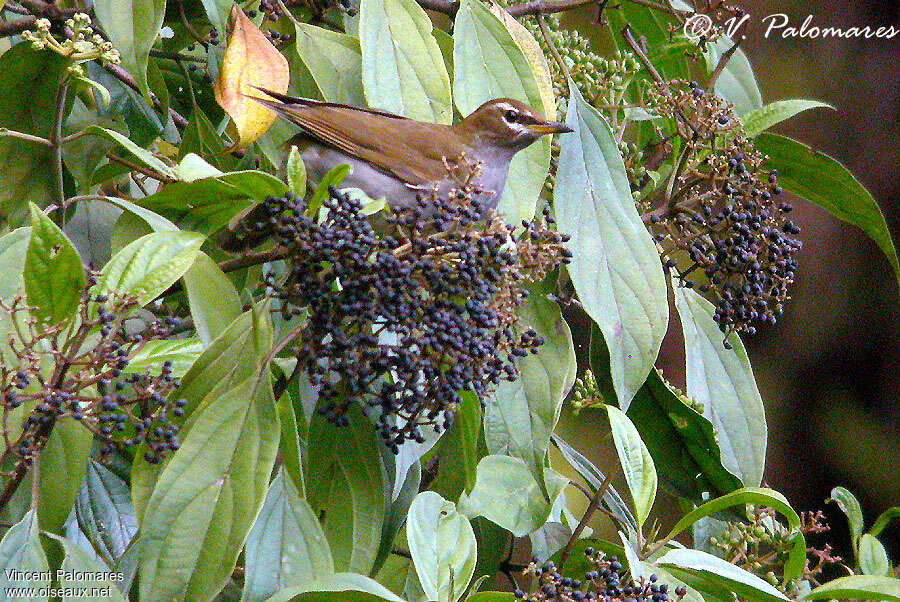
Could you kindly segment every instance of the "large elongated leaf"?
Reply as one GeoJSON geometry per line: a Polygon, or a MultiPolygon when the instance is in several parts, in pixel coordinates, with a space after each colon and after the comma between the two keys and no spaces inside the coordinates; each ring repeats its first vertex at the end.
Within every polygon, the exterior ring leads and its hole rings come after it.
{"type": "Polygon", "coordinates": [[[856,497],[847,489],[839,486],[832,489],[831,494],[830,501],[835,502],[847,518],[853,548],[856,549],[864,528],[864,519],[861,506],[856,497]]]}
{"type": "Polygon", "coordinates": [[[167,177],[175,179],[176,175],[175,171],[147,150],[142,148],[126,136],[113,130],[95,125],[92,125],[82,130],[83,134],[98,136],[105,138],[110,141],[118,144],[130,153],[140,163],[167,177]]]}
{"type": "Polygon", "coordinates": [[[242,601],[251,602],[264,601],[282,589],[299,586],[308,581],[326,577],[334,572],[334,566],[325,536],[315,515],[305,500],[300,497],[296,489],[282,469],[271,483],[265,502],[248,537],[246,545],[246,569],[242,601]]]}
{"type": "Polygon", "coordinates": [[[726,349],[723,343],[723,336],[713,318],[714,307],[693,290],[676,287],[675,294],[676,305],[684,332],[687,368],[687,390],[689,395],[704,406],[704,414],[715,427],[725,467],[740,478],[745,486],[757,486],[761,482],[764,468],[767,438],[767,428],[764,408],[746,352],[738,336],[733,333],[726,338],[733,350],[726,349]]]}
{"type": "Polygon", "coordinates": [[[420,583],[430,600],[447,600],[454,602],[465,592],[475,569],[477,548],[475,536],[469,521],[458,513],[455,505],[433,492],[423,492],[416,497],[409,510],[406,529],[410,552],[420,583]]]}
{"type": "MultiPolygon", "coordinates": [[[[0,278],[0,300],[7,301],[13,296],[20,293],[23,287],[23,274],[25,262],[31,231],[30,227],[19,228],[0,237],[0,273],[4,274],[4,278],[0,278]]],[[[6,337],[1,337],[0,342],[0,362],[7,362],[11,365],[19,360],[9,349],[6,337]]],[[[0,310],[0,332],[11,332],[13,328],[12,319],[8,313],[0,310]]]]}
{"type": "MultiPolygon", "coordinates": [[[[49,566],[39,538],[38,520],[35,510],[29,510],[22,519],[5,533],[0,544],[0,591],[7,592],[12,588],[28,587],[45,588],[50,585],[50,579],[46,578],[49,571],[49,566]]],[[[21,599],[33,602],[48,600],[47,596],[40,597],[35,595],[21,599]]]]}
{"type": "Polygon", "coordinates": [[[880,576],[854,575],[833,580],[818,587],[801,599],[806,600],[853,599],[858,600],[877,600],[900,601],[900,579],[880,576]]]}
{"type": "Polygon", "coordinates": [[[318,413],[313,416],[308,439],[308,455],[306,468],[308,501],[317,512],[324,513],[325,531],[337,569],[366,574],[372,569],[378,551],[387,502],[386,476],[379,456],[378,447],[380,443],[371,425],[361,413],[355,409],[349,413],[350,424],[347,428],[334,426],[318,413]]]}
{"type": "Polygon", "coordinates": [[[482,516],[520,537],[535,531],[546,523],[555,500],[561,493],[568,481],[560,475],[549,469],[545,470],[546,484],[540,484],[521,459],[508,456],[490,455],[482,459],[478,466],[476,482],[471,494],[461,496],[458,506],[460,512],[468,517],[482,516]]]}
{"type": "Polygon", "coordinates": [[[191,268],[183,275],[191,313],[198,336],[205,344],[209,344],[213,339],[226,330],[228,326],[241,312],[242,303],[235,287],[213,260],[204,253],[200,252],[191,268]]]}
{"type": "Polygon", "coordinates": [[[788,600],[780,591],[758,577],[720,558],[700,551],[688,549],[676,549],[668,552],[658,560],[657,564],[667,569],[678,578],[702,592],[728,599],[733,592],[747,600],[757,600],[765,602],[784,601],[788,600]]]}
{"type": "Polygon", "coordinates": [[[260,201],[269,196],[279,196],[288,192],[287,185],[272,175],[260,171],[250,170],[198,178],[187,182],[179,182],[168,185],[159,192],[140,200],[140,205],[167,217],[176,222],[183,228],[208,235],[220,230],[236,215],[251,205],[253,201],[260,201]]]}
{"type": "Polygon", "coordinates": [[[60,537],[52,537],[62,544],[65,554],[60,570],[59,585],[65,591],[71,593],[62,596],[62,602],[80,602],[87,598],[101,602],[126,602],[126,597],[119,591],[116,581],[104,577],[111,574],[109,567],[103,564],[76,543],[68,539],[60,537]],[[84,597],[75,592],[85,592],[84,597]]]}
{"type": "Polygon", "coordinates": [[[93,436],[85,427],[68,417],[59,420],[53,429],[41,455],[40,470],[40,503],[37,508],[41,529],[62,534],[64,524],[75,502],[89,459],[93,436]]]}
{"type": "MultiPolygon", "coordinates": [[[[35,50],[27,43],[19,43],[0,56],[0,127],[45,137],[50,133],[57,89],[69,61],[54,52],[35,50]],[[27,90],[27,102],[23,102],[23,92],[27,90]]],[[[4,165],[3,176],[0,180],[0,210],[5,214],[24,209],[23,201],[33,201],[46,206],[48,198],[55,198],[53,171],[50,148],[9,137],[0,136],[0,164],[4,165]]]]}
{"type": "Polygon", "coordinates": [[[482,456],[479,453],[479,439],[482,428],[482,414],[480,402],[477,395],[472,392],[462,392],[462,402],[456,412],[454,427],[444,435],[439,444],[437,453],[440,458],[437,475],[430,488],[451,500],[457,500],[463,491],[470,492],[475,483],[477,465],[482,456]]]}
{"type": "Polygon", "coordinates": [[[141,523],[141,600],[211,600],[229,579],[245,539],[263,502],[277,451],[279,426],[268,368],[264,360],[269,350],[270,330],[263,316],[254,313],[253,339],[260,341],[253,347],[254,353],[246,353],[237,360],[244,370],[253,370],[252,376],[232,386],[220,383],[201,399],[183,428],[184,441],[158,477],[141,523]],[[184,528],[191,528],[192,537],[184,537],[184,528]]]}
{"type": "Polygon", "coordinates": [[[432,23],[425,11],[413,0],[361,0],[359,36],[362,59],[362,78],[365,95],[370,106],[387,110],[416,120],[449,124],[453,116],[449,77],[439,48],[432,33],[432,23]]]}
{"type": "Polygon", "coordinates": [[[614,442],[627,484],[631,493],[635,508],[635,514],[639,530],[646,519],[655,500],[657,485],[657,477],[656,470],[651,457],[636,428],[622,411],[612,406],[606,406],[614,442]]]}
{"type": "Polygon", "coordinates": [[[95,461],[90,461],[76,501],[75,509],[78,526],[97,552],[111,567],[123,555],[138,529],[137,521],[130,498],[127,483],[119,477],[95,461]]]}
{"type": "Polygon", "coordinates": [[[158,369],[161,364],[167,361],[171,362],[171,372],[173,376],[183,376],[200,355],[204,348],[203,342],[197,337],[190,338],[147,341],[139,351],[134,354],[123,372],[143,372],[148,369],[158,369]]]}
{"type": "MultiPolygon", "coordinates": [[[[456,16],[454,31],[454,77],[453,86],[454,102],[462,114],[468,115],[486,101],[500,97],[509,97],[526,103],[537,110],[546,114],[548,110],[544,103],[540,87],[531,65],[515,38],[499,19],[480,0],[464,0],[456,16]]],[[[550,139],[545,137],[517,154],[510,166],[507,184],[500,202],[500,208],[510,224],[533,217],[537,199],[548,173],[550,154],[550,139]]]]}
{"type": "Polygon", "coordinates": [[[748,136],[754,136],[785,120],[789,119],[795,115],[804,111],[819,107],[835,109],[830,104],[819,101],[800,99],[789,99],[791,100],[776,101],[754,110],[742,116],[745,131],[748,136]]]}
{"type": "Polygon", "coordinates": [[[326,101],[361,106],[366,104],[362,83],[362,58],[359,40],[349,35],[298,22],[296,26],[296,50],[303,63],[309,71],[322,96],[326,101]]]}
{"type": "Polygon", "coordinates": [[[508,454],[524,461],[538,483],[542,483],[545,457],[548,448],[551,434],[558,420],[563,399],[575,381],[575,355],[570,331],[556,303],[534,291],[521,311],[522,323],[534,328],[545,341],[538,354],[524,358],[517,364],[521,375],[515,382],[503,382],[492,397],[488,399],[484,427],[488,450],[493,454],[508,454]]]}
{"type": "Polygon", "coordinates": [[[94,5],[94,9],[101,26],[115,47],[120,52],[123,65],[134,77],[145,96],[150,96],[147,75],[149,52],[161,28],[165,14],[166,0],[97,0],[94,5]]]}
{"type": "Polygon", "coordinates": [[[362,575],[353,573],[338,573],[327,578],[302,585],[304,586],[283,590],[271,598],[267,602],[379,602],[383,601],[394,602],[405,602],[376,581],[362,575]]]}
{"type": "Polygon", "coordinates": [[[861,228],[883,251],[900,282],[900,264],[885,218],[871,194],[845,167],[832,158],[790,138],[764,132],[756,138],[756,147],[769,157],[766,167],[778,169],[778,182],[783,188],[820,206],[837,218],[861,228]]]}
{"type": "Polygon", "coordinates": [[[702,501],[704,493],[724,494],[741,487],[741,481],[725,468],[712,423],[690,404],[690,400],[682,395],[663,379],[658,370],[652,370],[647,380],[629,406],[628,415],[640,433],[655,463],[661,483],[669,489],[695,502],[702,501]]]}
{"type": "Polygon", "coordinates": [[[185,232],[158,232],[144,236],[127,246],[111,258],[102,271],[96,287],[98,293],[118,292],[135,296],[140,305],[147,304],[172,285],[191,267],[204,240],[200,234],[185,232]]]}
{"type": "Polygon", "coordinates": [[[560,230],[572,236],[569,246],[574,255],[568,270],[584,309],[600,327],[609,350],[612,381],[622,409],[626,409],[654,365],[668,322],[668,306],[665,280],[657,251],[636,209],[622,159],[609,126],[600,114],[583,99],[574,85],[570,85],[571,95],[566,122],[575,131],[563,139],[554,191],[554,206],[560,230]]]}
{"type": "Polygon", "coordinates": [[[30,203],[32,231],[26,256],[24,278],[27,297],[36,319],[52,324],[59,323],[72,317],[78,305],[85,282],[85,275],[80,257],[71,242],[55,223],[38,209],[36,205],[30,203]]]}

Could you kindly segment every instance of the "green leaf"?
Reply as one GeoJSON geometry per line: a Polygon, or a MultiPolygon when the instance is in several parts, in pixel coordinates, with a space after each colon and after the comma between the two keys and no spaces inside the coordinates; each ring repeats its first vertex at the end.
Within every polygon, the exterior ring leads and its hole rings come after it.
{"type": "Polygon", "coordinates": [[[91,460],[88,464],[85,476],[76,500],[75,513],[79,528],[104,560],[112,567],[122,556],[139,529],[126,482],[97,462],[91,460]]]}
{"type": "Polygon", "coordinates": [[[296,26],[296,50],[301,60],[310,73],[323,98],[327,101],[358,106],[366,106],[362,83],[362,58],[359,40],[349,35],[299,22],[296,26]]]}
{"type": "Polygon", "coordinates": [[[150,210],[135,204],[127,200],[115,197],[98,197],[93,201],[111,204],[119,207],[132,214],[141,220],[154,232],[177,231],[178,229],[176,225],[164,217],[150,210]]]}
{"type": "Polygon", "coordinates": [[[821,107],[835,109],[832,105],[820,101],[799,99],[789,99],[791,100],[776,101],[742,115],[744,130],[749,137],[753,137],[777,124],[790,118],[804,111],[821,107]]]}
{"type": "Polygon", "coordinates": [[[830,496],[830,500],[835,502],[847,518],[853,549],[856,550],[864,528],[864,519],[861,506],[856,497],[847,489],[839,486],[832,489],[830,496]]]}
{"type": "Polygon", "coordinates": [[[404,602],[403,600],[372,579],[359,574],[351,573],[338,573],[327,578],[307,583],[302,586],[283,590],[268,600],[268,602],[377,602],[385,600],[389,602],[404,602]]]}
{"type": "Polygon", "coordinates": [[[714,307],[693,290],[675,286],[675,301],[684,333],[687,370],[687,391],[691,398],[704,405],[704,414],[714,425],[725,467],[740,478],[744,485],[755,486],[761,482],[765,461],[767,432],[764,408],[744,346],[736,334],[732,332],[726,339],[734,350],[727,350],[723,344],[723,335],[712,318],[714,307]]]}
{"type": "Polygon", "coordinates": [[[61,533],[67,518],[76,500],[89,460],[93,436],[84,426],[68,417],[57,421],[41,454],[40,469],[40,502],[38,506],[38,513],[41,529],[50,532],[61,533]]]}
{"type": "Polygon", "coordinates": [[[876,520],[869,532],[874,537],[879,536],[892,520],[900,520],[900,507],[896,506],[890,508],[881,514],[876,520]]]}
{"type": "MultiPolygon", "coordinates": [[[[382,528],[380,545],[373,568],[369,574],[377,575],[390,558],[394,542],[406,522],[409,509],[421,485],[421,463],[417,460],[408,469],[404,480],[395,499],[389,505],[382,528]]],[[[383,464],[389,464],[387,456],[389,450],[382,449],[381,453],[383,464]]],[[[385,466],[386,470],[390,473],[389,467],[385,466]]]]}
{"type": "Polygon", "coordinates": [[[229,17],[234,0],[201,0],[208,19],[215,29],[221,34],[226,34],[228,30],[229,17]]]}
{"type": "MultiPolygon", "coordinates": [[[[508,97],[526,103],[541,113],[547,114],[535,73],[525,54],[503,22],[478,0],[463,0],[456,16],[454,28],[454,76],[453,87],[454,101],[461,114],[468,115],[485,102],[500,97],[508,97]]],[[[549,171],[550,139],[548,135],[516,154],[510,166],[506,186],[498,207],[510,224],[518,224],[521,220],[533,217],[537,200],[549,171]]]]}
{"type": "Polygon", "coordinates": [[[122,371],[128,373],[141,373],[149,369],[158,370],[160,365],[167,361],[171,362],[171,375],[178,377],[183,376],[199,356],[205,346],[199,338],[191,337],[191,338],[167,340],[154,340],[148,341],[131,357],[128,366],[122,371]]]}
{"type": "Polygon", "coordinates": [[[542,483],[545,460],[551,434],[559,418],[563,400],[574,382],[576,366],[574,349],[570,331],[556,304],[537,291],[532,291],[525,305],[520,308],[521,323],[534,328],[545,341],[538,353],[521,359],[517,366],[520,372],[519,378],[512,382],[502,381],[493,395],[486,400],[484,428],[488,450],[493,454],[507,454],[523,460],[538,482],[542,483]]]}
{"type": "MultiPolygon", "coordinates": [[[[16,229],[0,237],[0,273],[4,274],[4,278],[0,278],[0,300],[7,301],[12,297],[22,291],[24,265],[31,232],[30,227],[16,229]]],[[[0,337],[0,363],[11,363],[18,362],[18,357],[9,349],[7,337],[0,337]]],[[[12,332],[14,328],[11,316],[5,311],[0,311],[0,332],[12,332]]]]}
{"type": "Polygon", "coordinates": [[[900,282],[900,264],[889,229],[882,213],[871,194],[844,166],[832,158],[790,138],[767,133],[758,136],[755,142],[758,150],[769,157],[766,167],[778,169],[778,183],[786,190],[819,205],[835,217],[861,228],[883,251],[900,282]]]}
{"type": "Polygon", "coordinates": [[[60,569],[59,585],[64,591],[73,592],[85,591],[85,595],[65,595],[61,597],[63,602],[80,602],[87,599],[103,602],[126,602],[126,598],[119,590],[117,586],[118,581],[103,578],[104,575],[110,575],[109,567],[101,563],[77,544],[68,539],[51,535],[52,539],[61,543],[65,551],[65,556],[60,569]]]}
{"type": "Polygon", "coordinates": [[[144,95],[148,98],[150,93],[147,75],[149,53],[162,25],[166,7],[166,0],[97,0],[94,4],[95,13],[100,24],[114,46],[120,53],[123,67],[131,73],[144,95]]]}
{"type": "Polygon", "coordinates": [[[413,0],[361,0],[359,36],[362,59],[362,80],[368,105],[421,121],[451,124],[453,116],[449,77],[439,48],[432,34],[432,23],[425,11],[413,0]]]}
{"type": "MultiPolygon", "coordinates": [[[[742,49],[738,48],[731,57],[714,85],[716,94],[733,104],[737,114],[742,116],[763,106],[762,97],[751,66],[749,61],[742,49]]],[[[708,68],[711,72],[715,68],[721,56],[731,48],[734,43],[728,36],[722,36],[718,41],[708,42],[705,56],[708,68]]]]}
{"type": "Polygon", "coordinates": [[[800,519],[787,500],[782,494],[772,489],[757,487],[746,487],[707,502],[696,508],[681,518],[665,538],[670,540],[684,531],[700,519],[718,513],[735,506],[742,506],[746,504],[753,504],[774,509],[787,519],[789,528],[796,531],[800,526],[800,519]]]}
{"type": "Polygon", "coordinates": [[[34,308],[33,315],[42,323],[57,324],[73,317],[86,283],[83,264],[73,245],[60,228],[33,203],[29,203],[31,218],[32,230],[25,261],[24,283],[29,305],[34,308]]]}
{"type": "MultiPolygon", "coordinates": [[[[552,440],[565,460],[584,478],[592,494],[598,491],[606,477],[593,463],[564,441],[555,433],[552,440]]],[[[620,529],[626,530],[630,533],[636,533],[638,528],[637,521],[613,485],[608,485],[603,495],[603,504],[618,521],[620,529]]]]}
{"type": "Polygon", "coordinates": [[[95,289],[98,294],[116,293],[134,295],[141,306],[145,305],[162,293],[183,276],[192,265],[204,240],[202,235],[189,232],[157,232],[142,237],[115,254],[102,270],[95,289]]]}
{"type": "Polygon", "coordinates": [[[806,600],[827,600],[832,599],[877,600],[900,601],[900,579],[877,576],[855,575],[836,579],[818,587],[801,599],[806,600]]]}
{"type": "Polygon", "coordinates": [[[387,476],[384,472],[378,450],[380,442],[371,424],[358,409],[352,408],[348,415],[350,426],[338,427],[331,424],[318,412],[313,416],[308,438],[308,453],[306,469],[308,501],[316,511],[325,513],[324,528],[337,569],[366,574],[372,569],[377,555],[387,504],[387,476]]]}
{"type": "Polygon", "coordinates": [[[490,455],[483,458],[478,465],[476,483],[471,493],[462,495],[458,504],[459,512],[468,517],[482,516],[509,531],[518,538],[535,531],[546,523],[554,502],[569,481],[548,468],[545,472],[547,482],[543,485],[538,482],[521,459],[508,456],[490,455]],[[545,488],[550,500],[544,495],[545,488]]]}
{"type": "MultiPolygon", "coordinates": [[[[40,541],[37,516],[34,510],[29,510],[20,521],[9,529],[0,541],[0,591],[6,593],[12,588],[32,587],[37,588],[46,588],[50,586],[51,580],[47,578],[50,569],[40,541]]],[[[34,596],[20,598],[31,602],[46,601],[48,596],[34,596]]]]}
{"type": "Polygon", "coordinates": [[[167,177],[175,179],[176,175],[173,169],[154,156],[151,152],[135,144],[132,140],[116,131],[95,125],[90,125],[81,132],[86,135],[93,135],[103,137],[113,142],[117,143],[130,153],[136,159],[145,166],[150,168],[167,177]]]}
{"type": "Polygon", "coordinates": [[[571,98],[565,123],[575,131],[562,139],[554,196],[554,208],[560,231],[571,235],[569,246],[574,255],[568,270],[580,301],[588,315],[600,326],[610,354],[610,367],[614,386],[622,409],[626,409],[652,368],[668,325],[668,306],[666,284],[657,250],[636,209],[621,156],[609,126],[601,115],[583,99],[574,84],[570,84],[571,98]]]}
{"type": "Polygon", "coordinates": [[[236,215],[253,205],[253,201],[260,201],[270,196],[280,196],[289,191],[287,185],[272,175],[257,170],[248,170],[197,179],[189,182],[177,182],[166,186],[159,192],[140,200],[139,204],[178,223],[182,228],[208,235],[215,233],[227,224],[236,215]]]}
{"type": "Polygon", "coordinates": [[[768,602],[789,600],[779,591],[758,577],[720,558],[700,551],[688,549],[675,549],[668,552],[657,561],[658,565],[668,569],[676,577],[703,593],[719,596],[723,599],[730,599],[731,594],[737,594],[746,600],[756,600],[768,602]]]}
{"type": "Polygon", "coordinates": [[[654,369],[631,403],[627,413],[642,437],[656,465],[661,484],[680,495],[695,502],[700,502],[706,493],[716,495],[728,493],[742,486],[740,480],[723,466],[720,448],[711,422],[689,404],[690,400],[682,395],[663,379],[659,371],[654,369]]]}
{"type": "Polygon", "coordinates": [[[192,266],[184,275],[184,280],[191,314],[198,335],[204,344],[208,344],[226,329],[236,317],[242,313],[242,303],[237,291],[226,275],[210,257],[203,252],[199,252],[192,266]]]}
{"type": "Polygon", "coordinates": [[[861,571],[867,575],[884,576],[892,576],[892,569],[885,549],[879,540],[868,534],[863,534],[860,539],[859,544],[859,564],[861,571]]]}
{"type": "Polygon", "coordinates": [[[477,549],[476,539],[469,521],[458,512],[455,505],[433,492],[422,492],[414,499],[408,513],[406,529],[409,548],[419,581],[430,600],[447,600],[454,602],[459,599],[466,590],[475,570],[477,549]]]}
{"type": "Polygon", "coordinates": [[[467,391],[460,393],[461,402],[455,414],[454,426],[442,438],[438,444],[437,455],[440,459],[437,476],[431,485],[431,489],[451,500],[458,500],[462,492],[470,492],[475,484],[477,465],[482,456],[478,446],[482,425],[482,415],[480,401],[475,393],[467,391]]]}
{"type": "Polygon", "coordinates": [[[299,197],[305,197],[307,185],[307,180],[305,167],[297,147],[292,146],[289,152],[287,162],[287,181],[292,194],[299,197]]]}
{"type": "MultiPolygon", "coordinates": [[[[0,56],[0,130],[6,128],[47,138],[51,131],[57,90],[69,61],[54,52],[33,50],[29,43],[19,43],[0,56]],[[22,100],[27,94],[27,101],[22,100]]],[[[4,166],[2,184],[0,188],[0,213],[7,214],[25,209],[24,202],[33,201],[46,206],[49,198],[55,198],[54,168],[49,147],[35,144],[10,137],[0,136],[0,163],[4,166]]]]}
{"type": "Polygon", "coordinates": [[[327,577],[335,571],[327,541],[318,520],[306,501],[302,499],[289,478],[281,469],[269,487],[265,502],[251,530],[246,543],[246,569],[242,602],[264,601],[281,589],[300,586],[307,581],[327,577]]]}
{"type": "MultiPolygon", "coordinates": [[[[236,318],[229,327],[207,347],[181,380],[181,386],[171,395],[172,399],[185,398],[188,403],[184,408],[186,416],[190,417],[201,401],[216,391],[224,391],[252,377],[262,369],[260,363],[271,346],[271,335],[268,330],[259,326],[254,327],[254,312],[248,311],[236,318]],[[247,361],[254,357],[257,361],[247,361]]],[[[147,463],[143,456],[147,449],[142,444],[135,453],[135,462],[131,472],[131,494],[137,517],[141,520],[161,467],[147,463]]]]}
{"type": "Polygon", "coordinates": [[[466,598],[466,602],[515,602],[516,599],[513,594],[501,592],[480,592],[466,598]]]}
{"type": "Polygon", "coordinates": [[[639,531],[648,516],[656,497],[657,481],[657,475],[653,461],[636,428],[622,411],[612,406],[606,407],[615,446],[623,472],[634,502],[635,512],[639,531]]]}
{"type": "Polygon", "coordinates": [[[267,368],[260,373],[225,391],[212,391],[192,414],[184,441],[161,473],[148,503],[141,527],[142,564],[140,569],[141,581],[141,601],[174,599],[209,600],[228,582],[246,537],[262,504],[277,451],[279,436],[279,424],[267,368]],[[185,538],[184,528],[191,529],[191,537],[185,538]]]}

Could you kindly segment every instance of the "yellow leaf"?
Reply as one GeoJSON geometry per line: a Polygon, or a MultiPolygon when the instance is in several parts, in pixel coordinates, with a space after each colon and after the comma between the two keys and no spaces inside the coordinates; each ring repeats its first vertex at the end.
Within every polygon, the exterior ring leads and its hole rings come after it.
{"type": "Polygon", "coordinates": [[[548,62],[539,45],[530,32],[513,17],[501,6],[491,2],[487,7],[504,25],[524,55],[534,75],[543,104],[544,117],[550,120],[556,120],[556,108],[551,77],[548,62]]]}
{"type": "Polygon", "coordinates": [[[289,68],[287,60],[269,41],[262,32],[244,13],[236,3],[231,11],[231,31],[219,76],[214,87],[215,99],[231,118],[238,134],[234,148],[244,148],[262,136],[277,118],[276,114],[250,98],[265,96],[256,87],[264,88],[283,93],[287,91],[289,80],[289,68]]]}

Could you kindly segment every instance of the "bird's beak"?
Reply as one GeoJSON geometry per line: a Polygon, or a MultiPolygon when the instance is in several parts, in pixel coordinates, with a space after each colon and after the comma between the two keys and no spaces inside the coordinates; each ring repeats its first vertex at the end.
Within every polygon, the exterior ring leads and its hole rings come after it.
{"type": "Polygon", "coordinates": [[[529,125],[529,129],[536,134],[541,135],[560,133],[568,133],[574,130],[562,122],[547,121],[542,123],[533,124],[529,125]]]}

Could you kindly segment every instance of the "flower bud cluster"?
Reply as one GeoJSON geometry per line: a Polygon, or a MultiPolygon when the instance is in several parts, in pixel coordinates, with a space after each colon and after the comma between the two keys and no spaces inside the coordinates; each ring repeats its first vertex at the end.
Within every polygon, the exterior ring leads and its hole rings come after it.
{"type": "Polygon", "coordinates": [[[530,592],[518,589],[513,593],[518,602],[547,602],[551,601],[568,602],[599,601],[606,602],[667,602],[671,600],[681,600],[688,593],[683,585],[672,589],[668,584],[660,583],[657,575],[651,575],[647,578],[642,577],[636,580],[627,577],[623,565],[616,559],[609,560],[603,553],[588,547],[585,552],[588,561],[592,566],[592,570],[585,574],[583,579],[575,579],[563,576],[556,568],[552,560],[542,564],[533,561],[522,573],[532,578],[533,586],[530,592]]]}
{"type": "Polygon", "coordinates": [[[472,390],[482,396],[501,381],[517,379],[516,360],[537,350],[543,340],[532,328],[518,323],[517,310],[527,295],[524,285],[541,277],[571,256],[562,244],[567,239],[550,229],[548,219],[526,224],[517,231],[505,225],[495,212],[482,209],[466,186],[445,198],[424,198],[414,207],[376,214],[377,231],[359,200],[332,189],[317,217],[310,217],[307,202],[296,197],[268,198],[262,206],[268,217],[245,225],[246,230],[273,230],[289,269],[285,278],[268,277],[271,294],[280,300],[286,318],[305,313],[307,322],[298,338],[297,355],[319,392],[319,411],[335,424],[347,424],[346,411],[351,404],[362,404],[377,422],[377,428],[385,443],[395,451],[406,440],[424,441],[426,427],[439,432],[452,426],[461,390],[472,390]]]}
{"type": "Polygon", "coordinates": [[[765,158],[745,135],[731,105],[695,83],[674,81],[657,89],[653,110],[673,120],[684,143],[680,156],[673,158],[676,174],[667,189],[663,207],[649,217],[651,229],[662,250],[665,267],[672,270],[684,286],[709,294],[716,305],[715,318],[724,334],[734,331],[756,333],[756,323],[774,323],[783,310],[797,266],[794,256],[802,245],[795,237],[801,230],[787,217],[793,207],[782,200],[776,171],[764,169],[765,158]]]}
{"type": "Polygon", "coordinates": [[[51,34],[51,22],[45,18],[41,18],[36,21],[34,31],[26,31],[22,33],[23,39],[30,42],[35,50],[49,49],[74,61],[72,68],[77,74],[83,75],[82,69],[79,64],[85,62],[98,59],[104,66],[112,64],[117,65],[121,62],[119,51],[114,48],[111,42],[107,41],[93,29],[90,17],[84,13],[76,13],[73,17],[66,20],[65,24],[68,29],[72,31],[72,36],[60,42],[51,34]]]}
{"type": "Polygon", "coordinates": [[[179,385],[169,360],[152,369],[133,370],[130,365],[133,358],[151,341],[167,338],[180,321],[172,317],[154,319],[138,332],[134,328],[137,305],[132,297],[113,294],[97,295],[89,291],[95,280],[92,274],[74,317],[62,323],[49,325],[37,321],[21,296],[0,307],[17,326],[6,342],[11,360],[0,367],[0,404],[3,414],[3,431],[6,450],[27,464],[40,452],[57,420],[68,417],[91,431],[100,444],[102,454],[146,442],[148,461],[157,462],[168,453],[178,448],[177,427],[169,422],[169,417],[184,415],[185,400],[171,400],[170,395],[179,385]]]}

